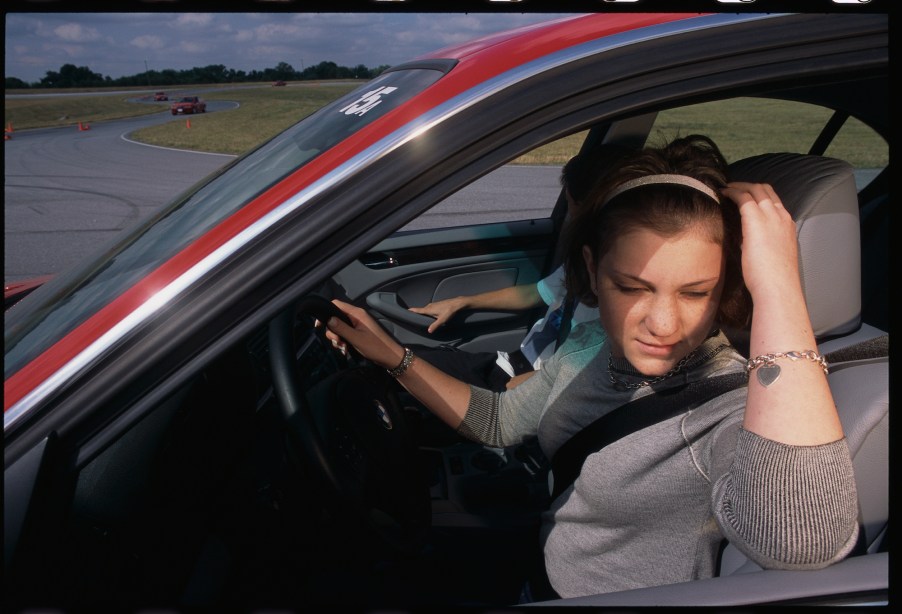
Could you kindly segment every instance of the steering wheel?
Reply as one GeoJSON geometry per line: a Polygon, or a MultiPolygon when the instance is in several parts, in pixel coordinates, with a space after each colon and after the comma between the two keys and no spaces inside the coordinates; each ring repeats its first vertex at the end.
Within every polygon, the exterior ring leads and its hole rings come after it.
{"type": "MultiPolygon", "coordinates": [[[[343,508],[358,517],[390,545],[402,552],[414,552],[420,548],[431,520],[430,490],[419,470],[418,452],[404,418],[397,394],[397,385],[385,370],[362,360],[339,360],[340,368],[305,392],[298,367],[296,334],[298,318],[303,313],[325,323],[332,315],[348,321],[347,316],[328,300],[311,294],[276,317],[269,325],[270,359],[274,389],[286,428],[287,445],[295,458],[307,460],[343,508]]],[[[326,354],[334,351],[324,335],[323,326],[313,331],[326,354]]]]}

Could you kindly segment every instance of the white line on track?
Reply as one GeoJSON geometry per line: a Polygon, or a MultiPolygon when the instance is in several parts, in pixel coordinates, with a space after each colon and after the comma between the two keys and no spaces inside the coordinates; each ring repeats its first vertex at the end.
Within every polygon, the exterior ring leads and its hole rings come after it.
{"type": "Polygon", "coordinates": [[[226,154],[211,152],[207,152],[192,150],[187,150],[169,147],[160,146],[144,143],[128,138],[126,133],[124,133],[119,136],[124,141],[134,144],[147,147],[173,151],[217,156],[238,157],[233,154],[226,154]]]}

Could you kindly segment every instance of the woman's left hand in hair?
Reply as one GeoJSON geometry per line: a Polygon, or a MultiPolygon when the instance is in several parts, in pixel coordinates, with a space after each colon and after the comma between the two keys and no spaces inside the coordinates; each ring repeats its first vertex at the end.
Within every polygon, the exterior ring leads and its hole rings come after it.
{"type": "Polygon", "coordinates": [[[780,294],[794,287],[801,290],[798,261],[798,248],[795,222],[770,184],[731,182],[721,192],[736,203],[740,210],[742,229],[742,269],[745,282],[753,298],[759,300],[768,292],[780,294]]]}

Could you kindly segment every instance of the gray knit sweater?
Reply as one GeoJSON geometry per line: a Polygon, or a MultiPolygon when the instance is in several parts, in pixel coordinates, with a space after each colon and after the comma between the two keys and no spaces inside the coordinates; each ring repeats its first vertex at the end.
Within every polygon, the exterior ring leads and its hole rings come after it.
{"type": "MultiPolygon", "coordinates": [[[[554,501],[543,517],[542,535],[546,569],[553,588],[564,598],[713,577],[720,543],[725,537],[753,561],[765,568],[810,569],[824,567],[847,556],[857,539],[857,497],[850,454],[845,439],[819,446],[792,446],[768,440],[741,428],[747,390],[740,388],[698,407],[622,438],[588,457],[577,480],[554,501]]],[[[653,390],[616,390],[608,375],[609,350],[598,322],[576,326],[568,340],[534,377],[513,389],[500,394],[472,387],[469,409],[459,430],[464,436],[494,446],[509,446],[535,436],[549,459],[567,439],[605,413],[653,390]]],[[[658,390],[703,378],[743,370],[744,361],[722,334],[710,337],[680,373],[652,387],[658,390]]],[[[643,379],[624,358],[612,362],[620,380],[637,382],[643,379]]]]}

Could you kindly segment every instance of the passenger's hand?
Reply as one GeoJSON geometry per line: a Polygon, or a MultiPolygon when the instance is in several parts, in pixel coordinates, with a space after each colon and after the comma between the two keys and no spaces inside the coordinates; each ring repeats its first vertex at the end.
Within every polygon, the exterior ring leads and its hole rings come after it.
{"type": "Polygon", "coordinates": [[[798,247],[795,223],[770,185],[739,182],[732,182],[723,190],[723,194],[738,205],[741,217],[742,229],[742,268],[744,280],[755,302],[762,298],[772,297],[777,298],[791,289],[801,289],[798,261],[798,247]]]}
{"type": "Polygon", "coordinates": [[[422,307],[410,307],[409,310],[415,313],[434,317],[435,321],[427,328],[427,333],[432,333],[446,323],[457,312],[466,307],[466,302],[464,297],[455,297],[457,298],[447,299],[430,303],[422,307]]]}
{"type": "Polygon", "coordinates": [[[335,317],[330,318],[326,324],[327,328],[326,337],[330,339],[336,347],[340,348],[346,342],[353,346],[363,357],[385,368],[394,368],[400,363],[404,356],[404,349],[364,310],[338,300],[333,300],[333,304],[348,316],[351,321],[350,325],[335,317]]]}
{"type": "Polygon", "coordinates": [[[536,371],[529,371],[527,372],[513,376],[505,385],[508,390],[513,388],[524,382],[533,376],[538,372],[536,371]]]}

